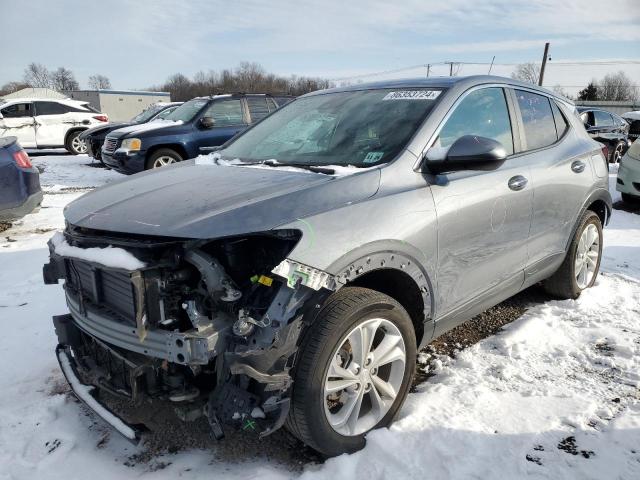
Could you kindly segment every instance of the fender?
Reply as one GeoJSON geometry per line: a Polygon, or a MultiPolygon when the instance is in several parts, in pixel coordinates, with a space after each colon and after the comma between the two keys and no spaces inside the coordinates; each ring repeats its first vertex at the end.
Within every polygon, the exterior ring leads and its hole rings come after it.
{"type": "Polygon", "coordinates": [[[565,252],[568,251],[570,243],[573,238],[578,227],[580,219],[589,206],[594,202],[600,200],[605,204],[605,221],[603,222],[603,226],[609,225],[612,209],[612,198],[610,192],[606,189],[602,188],[598,188],[591,193],[583,203],[580,209],[570,235],[566,242],[565,248],[565,252]]]}
{"type": "Polygon", "coordinates": [[[423,345],[432,338],[433,330],[431,326],[435,313],[435,303],[434,284],[426,263],[417,260],[425,255],[409,243],[395,240],[372,242],[346,254],[330,265],[327,271],[334,276],[337,290],[372,271],[386,269],[399,271],[411,277],[419,289],[423,303],[423,321],[425,325],[424,334],[421,344],[423,345]]]}

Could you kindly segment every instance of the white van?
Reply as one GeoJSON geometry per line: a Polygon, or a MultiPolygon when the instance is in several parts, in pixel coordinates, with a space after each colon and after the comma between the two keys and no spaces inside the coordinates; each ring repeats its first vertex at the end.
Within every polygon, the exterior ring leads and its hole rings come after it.
{"type": "Polygon", "coordinates": [[[69,99],[14,99],[0,104],[0,137],[15,136],[24,148],[53,148],[64,147],[73,155],[86,153],[87,149],[86,143],[78,137],[81,132],[89,128],[108,121],[108,117],[98,112],[87,103],[69,99]]]}

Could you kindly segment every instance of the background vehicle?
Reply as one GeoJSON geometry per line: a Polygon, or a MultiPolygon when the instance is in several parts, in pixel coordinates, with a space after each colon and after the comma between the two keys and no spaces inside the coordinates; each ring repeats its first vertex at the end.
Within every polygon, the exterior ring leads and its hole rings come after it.
{"type": "Polygon", "coordinates": [[[86,143],[79,138],[80,133],[92,126],[107,122],[108,117],[92,109],[87,102],[82,102],[66,99],[13,99],[0,105],[0,137],[7,136],[16,136],[21,145],[25,148],[56,148],[65,147],[72,155],[86,153],[87,149],[86,143]]]}
{"type": "Polygon", "coordinates": [[[631,202],[640,203],[640,142],[635,141],[628,150],[621,160],[618,172],[616,186],[616,190],[620,192],[623,200],[627,202],[631,202]]]}
{"type": "Polygon", "coordinates": [[[612,163],[618,163],[626,151],[629,145],[628,132],[629,134],[629,124],[622,117],[604,110],[585,107],[576,107],[587,131],[592,138],[606,145],[609,153],[609,161],[612,163]]]}
{"type": "Polygon", "coordinates": [[[112,122],[91,128],[82,132],[79,138],[87,143],[87,153],[96,159],[101,161],[101,151],[106,135],[111,132],[120,128],[147,123],[159,119],[163,119],[177,108],[183,102],[167,102],[165,103],[156,103],[134,117],[128,122],[112,122]]]}
{"type": "Polygon", "coordinates": [[[201,153],[206,153],[207,148],[221,145],[238,133],[277,109],[278,105],[271,96],[260,94],[235,94],[195,98],[183,104],[165,118],[166,122],[155,122],[141,126],[133,126],[117,130],[107,135],[102,151],[103,162],[108,166],[122,173],[130,174],[196,157],[201,153]]]}
{"type": "MultiPolygon", "coordinates": [[[[283,425],[304,442],[328,456],[362,448],[367,431],[390,425],[409,391],[418,348],[489,307],[540,281],[557,298],[576,298],[596,281],[602,250],[602,228],[611,213],[607,162],[598,143],[589,138],[571,104],[547,90],[511,79],[483,76],[435,78],[365,84],[317,92],[300,97],[233,139],[215,154],[115,183],[82,196],[65,208],[66,231],[50,241],[51,262],[43,268],[45,281],[52,284],[63,278],[70,314],[54,317],[60,364],[74,387],[96,378],[97,351],[132,367],[129,374],[112,374],[113,384],[92,382],[96,388],[108,388],[138,401],[145,396],[174,399],[196,415],[204,410],[216,436],[222,436],[223,425],[241,428],[250,420],[265,436],[283,425]],[[117,263],[84,253],[83,247],[117,246],[117,263]],[[135,379],[144,373],[144,385],[135,379]]],[[[130,438],[137,438],[136,429],[103,416],[130,438]]]]}
{"type": "Polygon", "coordinates": [[[17,141],[16,137],[1,137],[0,142],[0,221],[11,221],[21,218],[40,206],[43,196],[40,186],[38,170],[32,166],[29,157],[17,141]]]}
{"type": "Polygon", "coordinates": [[[631,141],[636,141],[640,136],[640,111],[631,111],[633,112],[628,112],[622,115],[622,118],[626,120],[630,125],[629,132],[628,136],[631,141]]]}

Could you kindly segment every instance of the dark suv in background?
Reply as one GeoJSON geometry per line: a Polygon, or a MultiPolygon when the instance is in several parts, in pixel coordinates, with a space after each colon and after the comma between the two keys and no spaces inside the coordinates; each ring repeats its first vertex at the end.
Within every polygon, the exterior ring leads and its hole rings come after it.
{"type": "Polygon", "coordinates": [[[617,115],[601,109],[585,107],[577,107],[578,112],[583,123],[587,131],[592,138],[606,145],[608,149],[609,159],[610,163],[618,163],[628,148],[630,144],[628,137],[629,129],[629,123],[621,117],[617,115]]]}
{"type": "Polygon", "coordinates": [[[143,125],[137,125],[117,130],[107,135],[101,152],[103,163],[121,173],[130,174],[193,158],[222,144],[251,125],[277,109],[279,105],[273,97],[263,94],[226,94],[207,97],[199,97],[186,102],[165,118],[166,122],[155,122],[143,125]]]}
{"type": "Polygon", "coordinates": [[[82,132],[79,138],[85,141],[87,146],[87,153],[92,156],[97,160],[101,161],[101,151],[106,135],[118,129],[133,125],[138,125],[165,118],[177,108],[183,102],[165,102],[152,105],[137,115],[127,122],[111,122],[104,125],[100,125],[82,132]]]}

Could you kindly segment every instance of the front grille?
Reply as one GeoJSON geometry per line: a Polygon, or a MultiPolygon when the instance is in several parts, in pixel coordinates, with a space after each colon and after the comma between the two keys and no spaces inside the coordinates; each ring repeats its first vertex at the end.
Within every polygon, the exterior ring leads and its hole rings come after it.
{"type": "Polygon", "coordinates": [[[134,287],[129,273],[115,270],[98,268],[87,262],[75,259],[66,259],[66,274],[67,282],[85,299],[97,306],[105,308],[115,313],[122,319],[135,326],[136,312],[136,300],[134,287]]]}
{"type": "Polygon", "coordinates": [[[107,137],[105,140],[103,148],[105,152],[109,153],[113,153],[116,149],[117,145],[117,139],[107,137]]]}

